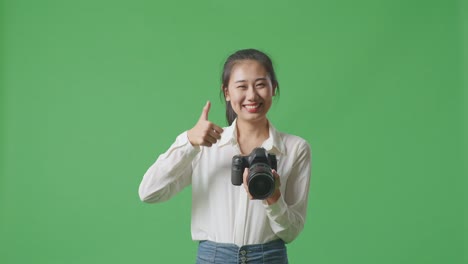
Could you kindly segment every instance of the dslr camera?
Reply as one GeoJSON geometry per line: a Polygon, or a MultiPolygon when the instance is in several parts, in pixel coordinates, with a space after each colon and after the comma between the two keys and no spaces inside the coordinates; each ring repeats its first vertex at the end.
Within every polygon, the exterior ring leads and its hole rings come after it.
{"type": "Polygon", "coordinates": [[[231,178],[232,184],[238,186],[243,183],[243,173],[245,168],[249,168],[249,173],[247,177],[247,183],[248,189],[254,200],[255,199],[266,199],[275,191],[275,180],[271,170],[273,169],[277,170],[277,160],[275,155],[267,153],[266,149],[262,148],[255,148],[248,156],[236,155],[232,158],[232,171],[231,178]]]}

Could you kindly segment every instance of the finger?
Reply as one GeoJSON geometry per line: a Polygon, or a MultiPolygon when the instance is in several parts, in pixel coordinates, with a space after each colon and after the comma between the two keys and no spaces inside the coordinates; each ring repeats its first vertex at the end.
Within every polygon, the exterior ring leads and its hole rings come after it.
{"type": "Polygon", "coordinates": [[[244,170],[243,177],[243,181],[245,185],[246,187],[247,185],[247,177],[249,172],[248,168],[245,168],[244,170]]]}
{"type": "Polygon", "coordinates": [[[277,174],[276,170],[272,169],[272,173],[274,177],[275,183],[275,188],[279,188],[281,186],[280,177],[278,173],[277,174]]]}
{"type": "Polygon", "coordinates": [[[243,178],[243,182],[244,188],[250,200],[254,199],[253,198],[253,197],[250,193],[248,188],[247,177],[249,172],[248,168],[246,168],[244,169],[243,178]]]}
{"type": "Polygon", "coordinates": [[[202,146],[211,147],[213,144],[211,142],[207,141],[203,141],[200,145],[202,146]]]}
{"type": "Polygon", "coordinates": [[[201,120],[208,120],[208,115],[211,105],[210,101],[207,101],[207,102],[203,109],[202,113],[200,117],[201,120]]]}
{"type": "Polygon", "coordinates": [[[279,178],[279,175],[275,169],[272,169],[272,174],[273,174],[275,178],[279,178]]]}
{"type": "Polygon", "coordinates": [[[224,130],[220,127],[214,124],[212,124],[212,128],[218,133],[221,134],[223,131],[224,130]]]}
{"type": "Polygon", "coordinates": [[[217,141],[217,139],[209,135],[207,135],[204,139],[205,142],[210,142],[208,143],[215,144],[217,141]]]}
{"type": "Polygon", "coordinates": [[[221,135],[214,130],[213,130],[209,132],[209,135],[212,137],[217,139],[217,140],[221,139],[221,135]]]}

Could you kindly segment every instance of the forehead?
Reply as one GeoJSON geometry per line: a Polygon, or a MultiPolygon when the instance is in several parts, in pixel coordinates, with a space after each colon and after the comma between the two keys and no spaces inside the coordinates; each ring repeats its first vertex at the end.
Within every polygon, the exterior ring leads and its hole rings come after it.
{"type": "Polygon", "coordinates": [[[254,80],[258,78],[265,78],[269,75],[268,74],[265,68],[258,61],[252,60],[243,60],[235,63],[232,69],[230,81],[245,80],[254,80]]]}

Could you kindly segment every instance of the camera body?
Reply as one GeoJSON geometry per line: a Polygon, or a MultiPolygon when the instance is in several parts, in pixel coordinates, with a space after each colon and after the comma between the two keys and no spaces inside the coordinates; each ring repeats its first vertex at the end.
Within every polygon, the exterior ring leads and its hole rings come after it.
{"type": "Polygon", "coordinates": [[[231,178],[232,184],[238,186],[243,183],[243,173],[245,168],[249,168],[249,173],[247,177],[247,183],[248,189],[254,200],[255,199],[266,199],[275,191],[275,180],[271,170],[273,169],[277,170],[277,160],[275,154],[269,154],[266,149],[259,147],[261,148],[255,148],[248,156],[236,155],[232,158],[232,171],[231,178]]]}

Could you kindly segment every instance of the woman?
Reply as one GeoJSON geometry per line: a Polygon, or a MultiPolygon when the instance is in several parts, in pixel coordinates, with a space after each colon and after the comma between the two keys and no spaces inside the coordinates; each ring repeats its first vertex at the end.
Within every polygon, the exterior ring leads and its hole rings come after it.
{"type": "Polygon", "coordinates": [[[139,192],[142,201],[152,203],[165,201],[190,184],[192,185],[192,220],[191,224],[192,240],[200,241],[198,250],[197,263],[288,263],[285,244],[295,239],[304,227],[308,197],[311,165],[311,152],[308,143],[300,137],[280,132],[268,120],[267,115],[272,103],[272,99],[279,91],[278,83],[270,58],[262,52],[254,49],[238,50],[228,58],[224,65],[221,89],[226,102],[226,116],[230,126],[223,128],[209,121],[210,101],[206,104],[198,121],[194,127],[178,136],[172,146],[148,169],[140,185],[139,192]],[[236,155],[248,156],[256,147],[262,147],[277,158],[277,170],[271,171],[276,183],[271,195],[262,200],[252,198],[246,183],[249,170],[246,166],[243,175],[243,188],[231,184],[232,157],[236,155]]]}

